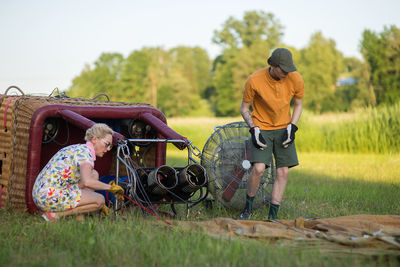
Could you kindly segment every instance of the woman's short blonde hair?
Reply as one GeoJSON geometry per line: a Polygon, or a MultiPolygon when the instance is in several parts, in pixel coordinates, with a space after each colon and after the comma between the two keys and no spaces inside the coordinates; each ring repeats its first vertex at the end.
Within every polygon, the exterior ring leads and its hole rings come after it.
{"type": "Polygon", "coordinates": [[[91,128],[87,129],[85,136],[85,141],[90,141],[94,137],[100,138],[104,138],[107,134],[113,135],[114,131],[107,125],[103,123],[95,123],[91,128]]]}

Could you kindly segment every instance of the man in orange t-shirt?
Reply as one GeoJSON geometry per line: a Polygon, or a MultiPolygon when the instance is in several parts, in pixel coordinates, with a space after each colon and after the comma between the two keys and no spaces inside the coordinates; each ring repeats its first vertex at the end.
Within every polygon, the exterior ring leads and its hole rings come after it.
{"type": "Polygon", "coordinates": [[[247,184],[246,204],[244,209],[238,219],[250,219],[253,209],[253,200],[258,190],[261,178],[266,168],[272,161],[272,155],[274,155],[276,167],[276,178],[273,187],[268,218],[272,220],[276,219],[280,204],[285,190],[289,172],[289,168],[298,165],[297,153],[294,142],[295,134],[297,127],[296,125],[299,120],[302,110],[302,100],[304,93],[304,83],[293,62],[291,53],[288,49],[282,48],[277,48],[273,52],[268,60],[270,67],[259,70],[249,76],[244,89],[243,99],[240,110],[243,118],[250,128],[250,132],[252,136],[251,162],[253,167],[250,174],[247,184]],[[294,106],[292,116],[290,113],[290,102],[294,97],[294,106]],[[250,112],[250,105],[253,109],[253,113],[250,112]]]}

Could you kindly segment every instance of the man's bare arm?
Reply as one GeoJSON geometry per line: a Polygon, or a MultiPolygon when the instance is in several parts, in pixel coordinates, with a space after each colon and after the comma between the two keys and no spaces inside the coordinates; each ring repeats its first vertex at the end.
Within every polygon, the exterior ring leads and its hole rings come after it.
{"type": "Polygon", "coordinates": [[[298,98],[294,98],[294,105],[292,117],[291,122],[292,123],[296,125],[298,122],[300,118],[302,111],[302,99],[298,98]]]}
{"type": "Polygon", "coordinates": [[[242,116],[244,120],[250,128],[251,128],[255,127],[254,123],[252,119],[250,109],[251,103],[248,103],[244,101],[243,100],[241,106],[240,111],[242,116]]]}

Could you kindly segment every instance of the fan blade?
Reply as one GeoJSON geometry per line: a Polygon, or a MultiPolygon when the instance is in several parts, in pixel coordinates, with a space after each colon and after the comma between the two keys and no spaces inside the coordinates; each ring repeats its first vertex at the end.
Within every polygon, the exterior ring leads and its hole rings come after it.
{"type": "MultiPolygon", "coordinates": [[[[229,182],[228,185],[222,195],[221,198],[227,202],[231,200],[239,186],[240,182],[241,182],[246,170],[240,166],[239,165],[229,182]]],[[[249,160],[250,158],[250,153],[251,147],[249,143],[247,143],[246,150],[246,152],[243,160],[249,160]]]]}

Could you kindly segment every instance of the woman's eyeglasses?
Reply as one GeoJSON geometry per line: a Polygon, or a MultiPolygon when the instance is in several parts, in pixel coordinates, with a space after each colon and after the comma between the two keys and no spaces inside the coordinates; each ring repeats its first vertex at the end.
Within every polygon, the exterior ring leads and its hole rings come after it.
{"type": "Polygon", "coordinates": [[[100,139],[104,144],[106,147],[106,148],[110,148],[111,149],[113,145],[112,144],[112,143],[105,141],[101,139],[100,139]]]}

